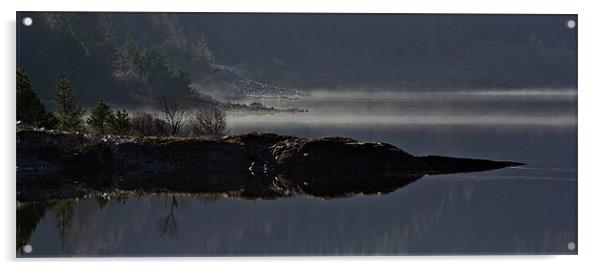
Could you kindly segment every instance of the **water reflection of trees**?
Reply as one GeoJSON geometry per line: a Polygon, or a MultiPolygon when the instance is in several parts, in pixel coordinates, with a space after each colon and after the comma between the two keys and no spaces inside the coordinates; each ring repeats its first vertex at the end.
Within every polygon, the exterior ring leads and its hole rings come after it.
{"type": "Polygon", "coordinates": [[[16,247],[18,255],[23,255],[24,251],[23,249],[30,241],[32,235],[36,231],[37,227],[44,218],[49,210],[53,209],[55,214],[54,217],[55,226],[59,234],[61,242],[61,247],[63,251],[68,237],[69,237],[73,222],[74,214],[74,200],[59,200],[61,201],[39,202],[27,203],[20,205],[17,209],[17,232],[16,247]]]}
{"type": "Polygon", "coordinates": [[[23,255],[24,251],[23,250],[24,246],[28,244],[33,233],[46,214],[48,208],[52,207],[52,203],[29,203],[25,204],[20,204],[17,208],[16,241],[16,247],[18,255],[23,255]]]}
{"type": "Polygon", "coordinates": [[[93,197],[94,201],[99,209],[100,209],[102,212],[108,203],[109,203],[110,199],[105,196],[99,195],[97,195],[93,197]]]}
{"type": "Polygon", "coordinates": [[[73,222],[74,213],[74,209],[73,205],[75,200],[63,200],[56,203],[54,208],[55,212],[55,225],[58,231],[61,242],[61,248],[63,251],[66,243],[66,239],[69,237],[73,222]]]}
{"type": "Polygon", "coordinates": [[[111,201],[115,202],[120,203],[123,205],[127,202],[130,197],[130,194],[125,192],[109,193],[103,192],[105,193],[99,193],[93,196],[94,201],[99,209],[103,212],[106,207],[111,201]]]}
{"type": "MultiPolygon", "coordinates": [[[[68,242],[73,225],[75,215],[76,199],[62,200],[39,202],[20,203],[17,208],[17,224],[16,249],[19,256],[24,254],[23,248],[29,243],[33,234],[48,212],[52,210],[50,216],[58,233],[61,244],[61,249],[64,250],[68,242]]],[[[169,210],[165,216],[159,219],[158,224],[158,229],[161,236],[175,238],[179,237],[180,228],[175,215],[178,209],[182,210],[188,200],[178,201],[177,196],[184,196],[199,202],[204,205],[214,203],[224,198],[224,193],[205,193],[201,194],[184,194],[165,196],[164,206],[167,206],[169,210]]],[[[109,204],[114,203],[124,204],[132,197],[132,193],[122,192],[109,194],[101,193],[94,195],[90,198],[100,210],[104,210],[109,204]]],[[[146,196],[146,194],[137,194],[138,198],[146,196]]]]}
{"type": "Polygon", "coordinates": [[[177,239],[179,232],[179,226],[177,220],[175,216],[175,212],[178,207],[178,203],[175,196],[171,196],[170,210],[166,216],[159,219],[158,224],[159,233],[161,236],[165,236],[177,239]]]}
{"type": "Polygon", "coordinates": [[[202,194],[198,194],[192,197],[203,205],[211,204],[215,203],[224,198],[224,193],[204,193],[202,194]]]}

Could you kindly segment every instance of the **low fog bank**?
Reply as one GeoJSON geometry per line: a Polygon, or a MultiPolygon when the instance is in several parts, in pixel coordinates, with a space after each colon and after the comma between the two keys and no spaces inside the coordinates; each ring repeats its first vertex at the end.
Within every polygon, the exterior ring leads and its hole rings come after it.
{"type": "Polygon", "coordinates": [[[309,96],[298,98],[248,98],[240,102],[259,102],[280,108],[297,107],[307,109],[308,113],[296,114],[247,115],[228,115],[228,122],[233,131],[242,133],[251,131],[276,132],[287,127],[328,129],[347,128],[369,129],[376,128],[409,128],[413,126],[427,127],[458,126],[476,126],[496,128],[540,128],[544,127],[563,128],[574,128],[577,123],[577,90],[569,88],[558,89],[548,88],[539,89],[484,89],[453,91],[421,91],[417,90],[391,91],[380,91],[375,89],[338,91],[326,90],[313,90],[309,96]]]}
{"type": "Polygon", "coordinates": [[[527,89],[523,88],[511,89],[476,89],[450,90],[412,89],[390,89],[364,88],[362,89],[316,89],[308,91],[310,98],[326,100],[362,99],[367,100],[374,99],[378,100],[383,99],[434,99],[438,98],[451,99],[478,98],[529,98],[536,99],[563,98],[572,99],[577,97],[577,88],[545,88],[527,89]]]}
{"type": "Polygon", "coordinates": [[[519,117],[511,114],[501,115],[448,115],[444,114],[428,115],[394,116],[370,115],[314,115],[305,116],[275,115],[263,116],[253,115],[228,117],[228,123],[235,127],[233,131],[239,130],[239,133],[244,133],[256,131],[267,132],[274,132],[280,127],[286,125],[311,128],[347,127],[370,128],[377,126],[390,126],[393,128],[415,126],[441,126],[456,125],[469,126],[473,125],[484,126],[499,126],[505,128],[524,128],[525,126],[540,127],[561,127],[574,126],[578,123],[576,117],[564,115],[519,117]]]}

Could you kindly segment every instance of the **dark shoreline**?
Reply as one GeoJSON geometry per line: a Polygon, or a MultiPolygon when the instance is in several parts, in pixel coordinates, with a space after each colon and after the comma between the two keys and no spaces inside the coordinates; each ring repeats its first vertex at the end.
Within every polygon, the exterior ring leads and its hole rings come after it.
{"type": "Polygon", "coordinates": [[[328,198],[346,197],[355,194],[387,193],[398,189],[426,175],[484,171],[525,164],[515,162],[435,156],[414,156],[388,143],[361,142],[349,138],[333,137],[311,139],[271,134],[259,134],[255,133],[226,137],[218,141],[186,137],[155,137],[105,136],[30,130],[17,131],[17,200],[21,202],[80,197],[95,192],[107,192],[121,191],[175,193],[230,193],[238,197],[253,198],[274,198],[306,195],[328,198]]]}

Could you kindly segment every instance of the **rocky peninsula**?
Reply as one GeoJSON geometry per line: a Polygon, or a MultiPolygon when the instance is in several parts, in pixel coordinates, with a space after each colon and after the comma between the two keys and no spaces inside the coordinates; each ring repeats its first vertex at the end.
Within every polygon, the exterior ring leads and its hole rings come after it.
{"type": "Polygon", "coordinates": [[[387,143],[358,141],[350,138],[334,137],[308,138],[256,133],[225,137],[220,140],[209,140],[187,137],[159,137],[105,136],[86,134],[45,131],[27,129],[17,131],[17,200],[21,202],[80,197],[93,192],[116,192],[226,193],[250,199],[259,198],[265,199],[303,195],[333,198],[349,196],[354,194],[385,193],[396,190],[426,175],[482,171],[525,165],[517,162],[434,156],[415,156],[387,143]]]}

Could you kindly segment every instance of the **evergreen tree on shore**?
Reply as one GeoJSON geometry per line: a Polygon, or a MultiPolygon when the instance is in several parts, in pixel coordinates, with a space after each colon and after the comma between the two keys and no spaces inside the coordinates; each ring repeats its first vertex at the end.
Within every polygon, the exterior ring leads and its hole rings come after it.
{"type": "Polygon", "coordinates": [[[57,83],[57,91],[54,97],[58,122],[58,128],[70,131],[82,129],[83,125],[82,115],[84,114],[85,110],[76,99],[72,85],[65,71],[63,70],[57,83]]]}
{"type": "Polygon", "coordinates": [[[124,135],[130,133],[132,124],[129,116],[125,109],[121,110],[117,110],[109,123],[112,132],[119,135],[124,135]]]}
{"type": "Polygon", "coordinates": [[[106,103],[104,99],[100,99],[96,106],[91,110],[91,113],[86,122],[94,129],[101,134],[105,134],[105,131],[107,131],[107,127],[114,117],[112,110],[106,103]]]}
{"type": "Polygon", "coordinates": [[[37,127],[43,127],[51,129],[55,127],[56,123],[56,119],[52,113],[48,112],[36,93],[34,88],[24,69],[19,68],[16,73],[17,83],[16,81],[17,90],[16,88],[17,111],[17,120],[25,124],[37,127]]]}

